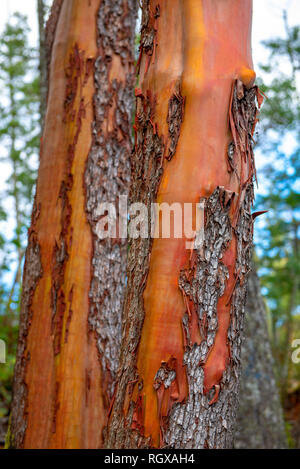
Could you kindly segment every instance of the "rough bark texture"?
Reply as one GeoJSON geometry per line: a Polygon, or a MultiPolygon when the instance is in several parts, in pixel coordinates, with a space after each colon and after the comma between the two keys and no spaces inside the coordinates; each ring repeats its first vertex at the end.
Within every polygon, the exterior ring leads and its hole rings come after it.
{"type": "MultiPolygon", "coordinates": [[[[213,379],[210,373],[206,373],[207,360],[216,342],[216,337],[221,327],[218,308],[219,299],[224,295],[228,302],[231,294],[227,288],[229,276],[228,267],[221,261],[231,242],[232,234],[231,221],[229,215],[231,198],[226,206],[226,193],[219,188],[207,199],[205,210],[207,221],[205,228],[205,239],[203,248],[196,253],[192,261],[194,265],[191,280],[187,280],[192,272],[183,271],[179,283],[185,297],[192,301],[182,320],[183,324],[186,344],[185,343],[184,363],[187,374],[189,393],[185,403],[179,403],[173,406],[169,416],[163,438],[168,447],[185,448],[226,448],[232,446],[232,441],[237,403],[240,367],[240,347],[244,308],[245,282],[239,282],[236,286],[233,294],[231,312],[231,323],[229,327],[226,340],[230,353],[226,367],[215,367],[213,379]],[[198,343],[193,342],[192,311],[191,305],[195,310],[202,340],[198,343]]],[[[252,239],[250,212],[252,200],[252,188],[250,187],[241,211],[249,214],[240,218],[236,231],[238,256],[235,272],[244,276],[248,270],[252,239]]]]}
{"type": "Polygon", "coordinates": [[[300,390],[296,388],[296,390],[288,394],[287,398],[284,404],[285,413],[285,417],[287,422],[290,426],[289,430],[292,438],[292,447],[296,449],[300,449],[300,390]]]}
{"type": "Polygon", "coordinates": [[[27,366],[30,359],[30,354],[26,353],[27,337],[32,317],[32,300],[38,282],[42,275],[42,271],[40,247],[37,241],[37,237],[35,231],[35,227],[39,212],[35,204],[33,210],[31,227],[29,232],[28,245],[26,251],[23,279],[21,309],[21,317],[19,329],[19,336],[13,386],[12,410],[10,422],[9,435],[10,440],[9,444],[14,447],[21,447],[23,442],[26,430],[26,420],[25,418],[28,393],[27,385],[25,379],[27,366]],[[11,434],[12,429],[14,429],[13,436],[11,434]]]}
{"type": "Polygon", "coordinates": [[[43,128],[46,109],[47,98],[48,88],[48,75],[47,52],[46,44],[45,21],[45,5],[43,0],[38,0],[38,13],[39,35],[39,60],[40,82],[40,111],[41,125],[41,129],[43,128]]]}
{"type": "Polygon", "coordinates": [[[185,238],[131,240],[127,275],[128,279],[119,375],[106,437],[106,446],[110,448],[167,447],[172,448],[223,448],[232,446],[237,403],[240,367],[240,351],[244,311],[246,280],[250,267],[253,226],[251,211],[255,170],[252,146],[252,137],[262,97],[257,87],[253,86],[255,75],[252,69],[250,46],[251,2],[245,1],[242,6],[233,1],[166,1],[160,4],[151,0],[144,0],[143,8],[140,54],[139,60],[140,80],[136,90],[137,106],[135,149],[132,159],[133,171],[131,187],[132,200],[148,204],[153,200],[160,203],[204,202],[204,243],[190,250],[186,249],[185,238]],[[226,65],[221,58],[227,57],[226,65]]]}
{"type": "Polygon", "coordinates": [[[99,448],[102,443],[102,435],[111,396],[117,363],[118,336],[121,322],[122,291],[125,281],[126,250],[122,239],[101,240],[97,234],[98,208],[101,202],[115,202],[120,192],[125,195],[128,190],[129,172],[131,105],[130,89],[133,85],[133,43],[136,8],[134,0],[90,0],[86,2],[79,0],[55,0],[47,29],[47,46],[49,61],[49,91],[35,203],[29,237],[24,274],[18,350],[14,381],[11,423],[7,446],[17,448],[99,448]]]}
{"type": "MultiPolygon", "coordinates": [[[[46,97],[45,106],[46,106],[49,88],[49,83],[50,65],[52,54],[52,49],[54,41],[57,25],[60,13],[64,0],[53,0],[49,17],[45,27],[45,38],[44,36],[45,44],[44,43],[45,49],[42,53],[46,61],[44,72],[46,74],[45,79],[46,77],[45,86],[46,97]]],[[[39,21],[39,26],[41,29],[40,19],[39,21]]],[[[41,0],[38,1],[42,4],[41,0]]]]}
{"type": "Polygon", "coordinates": [[[275,380],[274,371],[274,363],[267,330],[265,306],[261,294],[259,280],[254,267],[249,276],[247,299],[245,311],[245,337],[242,347],[242,370],[239,405],[234,447],[238,449],[248,448],[253,449],[271,449],[286,448],[287,444],[284,424],[283,413],[278,390],[275,380]]]}

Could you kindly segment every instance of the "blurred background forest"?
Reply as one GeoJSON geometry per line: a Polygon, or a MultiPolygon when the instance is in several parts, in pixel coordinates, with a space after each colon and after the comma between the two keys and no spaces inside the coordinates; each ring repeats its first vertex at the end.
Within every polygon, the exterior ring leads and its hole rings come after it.
{"type": "MultiPolygon", "coordinates": [[[[256,153],[259,183],[254,211],[269,211],[255,221],[255,260],[266,310],[269,339],[274,360],[274,370],[284,412],[289,447],[300,447],[300,352],[292,359],[293,352],[300,347],[299,266],[299,233],[300,213],[299,209],[300,103],[300,26],[289,24],[289,9],[280,11],[285,34],[277,38],[276,31],[264,44],[264,59],[256,68],[259,86],[268,98],[263,107],[256,139],[256,153]]],[[[36,1],[40,8],[36,13],[40,27],[40,39],[34,48],[29,44],[30,31],[27,18],[18,12],[11,15],[0,35],[0,206],[0,338],[6,342],[6,364],[0,364],[0,445],[4,438],[10,407],[12,379],[17,341],[22,272],[36,176],[45,98],[43,86],[43,63],[44,59],[43,27],[51,1],[36,1]]],[[[14,8],[12,0],[9,7],[14,8]]]]}

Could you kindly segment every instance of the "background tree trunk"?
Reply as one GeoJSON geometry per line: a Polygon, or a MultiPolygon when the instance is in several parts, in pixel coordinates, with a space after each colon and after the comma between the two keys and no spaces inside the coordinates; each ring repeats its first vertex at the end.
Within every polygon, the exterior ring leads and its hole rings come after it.
{"type": "Polygon", "coordinates": [[[279,390],[275,382],[274,363],[267,329],[265,305],[261,294],[259,280],[254,266],[249,276],[245,320],[245,339],[242,346],[242,372],[238,415],[235,436],[235,448],[266,449],[286,448],[287,446],[282,406],[280,401],[279,390]]]}
{"type": "Polygon", "coordinates": [[[135,93],[137,97],[135,151],[132,160],[131,202],[144,202],[150,214],[151,203],[197,203],[202,201],[204,209],[204,243],[187,251],[186,238],[152,239],[131,239],[127,271],[128,283],[125,307],[120,373],[109,423],[106,444],[108,448],[163,447],[188,448],[224,448],[232,446],[237,400],[240,365],[240,348],[247,274],[250,268],[252,237],[251,207],[253,195],[252,179],[255,171],[251,140],[257,116],[255,100],[262,101],[258,89],[253,85],[255,74],[252,69],[250,39],[252,2],[220,1],[167,0],[159,5],[155,0],[144,0],[143,5],[140,58],[140,81],[135,93]]]}
{"type": "Polygon", "coordinates": [[[115,202],[119,194],[126,194],[129,181],[129,166],[132,89],[134,76],[133,61],[134,31],[136,9],[134,0],[55,0],[47,27],[47,50],[52,51],[49,73],[49,89],[40,165],[24,270],[19,339],[14,379],[11,421],[7,446],[21,448],[96,448],[101,446],[103,428],[112,394],[118,358],[123,291],[125,283],[126,240],[120,238],[109,240],[99,238],[97,228],[100,217],[98,210],[100,202],[115,202]]]}
{"type": "Polygon", "coordinates": [[[39,60],[40,82],[40,106],[41,128],[41,132],[43,128],[46,110],[48,89],[48,68],[47,57],[46,38],[45,21],[46,9],[45,5],[44,0],[37,0],[38,19],[39,31],[39,60]]]}

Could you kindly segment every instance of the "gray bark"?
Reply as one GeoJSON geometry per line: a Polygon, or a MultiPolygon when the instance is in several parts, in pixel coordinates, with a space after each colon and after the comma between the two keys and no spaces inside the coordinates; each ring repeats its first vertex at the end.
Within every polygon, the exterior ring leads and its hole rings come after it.
{"type": "Polygon", "coordinates": [[[96,332],[99,355],[101,359],[103,378],[103,397],[108,408],[113,394],[119,360],[123,303],[126,280],[127,241],[123,234],[118,233],[118,238],[110,238],[102,239],[98,232],[98,223],[102,221],[98,212],[100,203],[120,202],[115,206],[118,218],[124,216],[121,196],[128,196],[130,177],[130,161],[131,141],[130,141],[132,114],[134,103],[133,87],[135,79],[133,61],[134,38],[137,3],[133,0],[103,0],[100,6],[97,21],[99,50],[105,51],[105,55],[100,55],[95,63],[94,121],[92,126],[93,140],[91,150],[88,156],[84,180],[86,191],[86,210],[93,236],[93,257],[92,262],[93,270],[89,296],[90,300],[89,327],[96,332]],[[125,77],[111,80],[110,75],[110,68],[114,56],[120,56],[125,77]],[[112,104],[114,105],[114,129],[107,131],[107,117],[112,104]]]}
{"type": "MultiPolygon", "coordinates": [[[[72,167],[75,148],[81,128],[81,121],[85,116],[85,105],[93,106],[94,118],[91,123],[92,145],[86,160],[85,172],[82,176],[84,193],[86,197],[85,209],[93,238],[93,255],[88,261],[91,273],[91,284],[83,286],[89,290],[90,307],[87,330],[96,334],[99,356],[99,365],[103,372],[102,390],[105,408],[110,404],[118,359],[121,317],[127,253],[125,239],[103,239],[98,236],[96,225],[100,218],[97,209],[101,202],[115,202],[119,194],[127,195],[130,173],[129,159],[131,147],[130,131],[134,77],[134,65],[133,60],[136,7],[136,0],[101,0],[96,18],[91,18],[91,28],[97,27],[97,39],[98,53],[96,59],[84,56],[75,44],[69,59],[72,67],[76,61],[76,75],[72,83],[73,75],[65,75],[73,87],[66,87],[65,118],[72,119],[76,122],[76,132],[65,158],[65,176],[61,183],[62,216],[60,222],[60,236],[53,249],[53,261],[51,265],[51,301],[53,333],[50,339],[53,344],[53,357],[61,352],[62,338],[61,334],[64,315],[68,315],[66,319],[65,337],[68,338],[68,328],[73,314],[81,315],[86,312],[72,310],[72,287],[68,299],[70,309],[65,307],[64,283],[67,278],[65,267],[72,249],[72,240],[77,234],[70,221],[72,208],[69,197],[73,182],[72,167]],[[85,104],[83,99],[74,118],[73,106],[76,95],[84,85],[83,70],[86,75],[94,73],[95,92],[93,102],[85,104]],[[120,78],[110,78],[112,60],[120,59],[120,78]],[[108,119],[112,108],[114,127],[109,131],[108,119]],[[66,235],[72,230],[71,242],[66,235]]],[[[25,381],[29,359],[31,368],[37,365],[27,349],[29,331],[33,330],[32,317],[38,325],[39,317],[32,309],[32,301],[38,283],[43,274],[41,252],[38,242],[38,229],[35,224],[43,207],[39,204],[34,205],[24,270],[19,339],[14,381],[11,426],[7,441],[7,448],[23,448],[28,424],[28,390],[31,382],[25,381]]],[[[65,0],[54,0],[44,39],[46,50],[45,74],[46,78],[45,97],[48,91],[49,67],[59,16],[64,13],[65,0]]],[[[52,413],[52,434],[56,432],[56,420],[60,405],[58,394],[60,383],[52,378],[54,387],[52,413]]],[[[38,425],[42,440],[33,442],[39,448],[50,440],[47,422],[40,421],[38,425]]],[[[86,388],[88,393],[90,386],[89,368],[86,368],[86,388]]],[[[88,413],[86,402],[83,410],[88,413]]],[[[52,392],[49,388],[44,395],[52,392]]]]}
{"type": "Polygon", "coordinates": [[[268,336],[265,305],[260,290],[259,278],[254,268],[248,279],[248,296],[246,305],[245,326],[245,338],[242,348],[242,375],[240,393],[240,402],[235,437],[235,449],[267,449],[286,448],[287,444],[284,425],[283,413],[274,373],[274,363],[268,336]]]}

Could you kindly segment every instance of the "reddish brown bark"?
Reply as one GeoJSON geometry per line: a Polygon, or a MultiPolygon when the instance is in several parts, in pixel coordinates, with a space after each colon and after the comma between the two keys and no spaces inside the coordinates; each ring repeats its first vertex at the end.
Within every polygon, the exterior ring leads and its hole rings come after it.
{"type": "MultiPolygon", "coordinates": [[[[111,308],[116,324],[121,322],[122,289],[125,280],[126,247],[120,238],[114,244],[98,239],[94,227],[97,222],[96,206],[108,196],[113,202],[120,192],[126,194],[129,178],[128,158],[130,149],[130,95],[133,84],[133,46],[135,11],[135,2],[130,0],[88,0],[55,0],[47,29],[47,50],[52,53],[49,65],[49,91],[35,201],[31,224],[24,272],[19,341],[14,381],[12,411],[8,446],[19,448],[99,448],[102,443],[102,435],[116,373],[109,360],[104,357],[101,340],[108,340],[101,328],[106,326],[106,311],[111,308]],[[109,277],[98,277],[98,270],[102,268],[100,250],[103,258],[109,254],[113,260],[108,267],[113,278],[118,278],[118,283],[108,283],[109,277]]],[[[116,366],[119,357],[113,357],[116,366]]]]}
{"type": "Polygon", "coordinates": [[[252,137],[257,117],[256,99],[261,103],[261,96],[254,84],[250,43],[252,2],[205,0],[168,0],[162,1],[144,0],[140,57],[140,79],[136,93],[135,152],[133,156],[133,174],[131,186],[131,201],[144,203],[150,208],[151,202],[184,203],[204,203],[204,242],[200,249],[186,250],[186,238],[132,239],[128,262],[128,283],[125,310],[125,329],[123,337],[120,374],[109,423],[106,445],[111,448],[130,447],[220,448],[232,446],[240,367],[240,345],[244,310],[246,277],[250,267],[253,225],[251,211],[255,170],[252,146],[252,137]]]}

